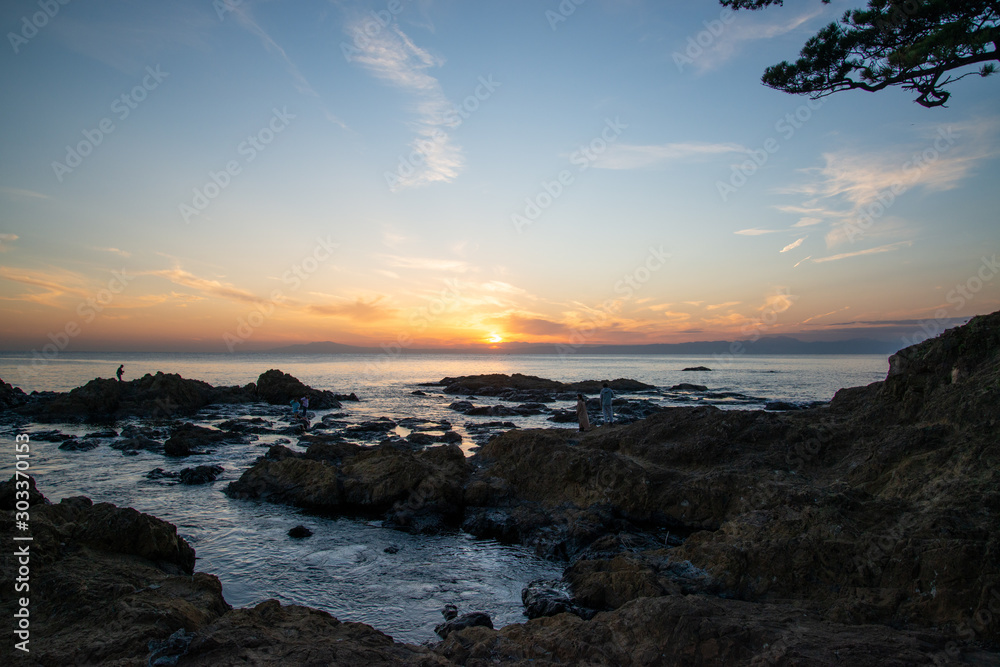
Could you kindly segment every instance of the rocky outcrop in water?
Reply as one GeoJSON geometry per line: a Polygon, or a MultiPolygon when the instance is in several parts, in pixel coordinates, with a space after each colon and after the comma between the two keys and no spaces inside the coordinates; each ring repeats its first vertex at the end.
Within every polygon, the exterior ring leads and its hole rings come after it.
{"type": "Polygon", "coordinates": [[[9,409],[25,403],[28,399],[27,395],[19,388],[14,387],[0,379],[0,409],[9,409]]]}
{"type": "Polygon", "coordinates": [[[310,397],[310,409],[320,410],[341,406],[332,392],[309,387],[290,375],[277,370],[269,370],[259,376],[258,381],[242,387],[215,387],[203,381],[186,379],[178,375],[159,372],[128,382],[98,378],[68,392],[55,392],[26,396],[18,389],[0,387],[0,408],[13,408],[20,414],[39,422],[82,421],[104,423],[128,417],[140,417],[150,419],[169,419],[191,415],[207,406],[215,404],[242,404],[262,401],[273,404],[287,405],[292,398],[310,397]]]}
{"type": "Polygon", "coordinates": [[[256,397],[268,403],[278,405],[288,405],[290,401],[308,397],[310,410],[319,410],[342,407],[340,403],[332,392],[323,390],[316,390],[304,384],[294,377],[279,370],[271,369],[260,375],[256,384],[256,397]]]}
{"type": "Polygon", "coordinates": [[[385,444],[369,448],[345,442],[314,442],[303,455],[278,445],[226,489],[227,496],[238,498],[252,498],[293,505],[329,514],[384,516],[387,525],[417,532],[435,532],[457,524],[461,517],[463,487],[468,474],[468,466],[464,453],[455,444],[416,449],[385,444]]]}
{"type": "Polygon", "coordinates": [[[442,386],[447,394],[477,394],[485,396],[497,396],[516,401],[537,401],[541,399],[556,400],[550,395],[557,392],[574,395],[578,393],[599,393],[605,381],[614,391],[635,392],[656,390],[654,386],[629,379],[601,380],[590,380],[568,383],[515,373],[511,375],[501,374],[491,374],[455,377],[446,377],[437,382],[427,383],[423,386],[442,386]]]}

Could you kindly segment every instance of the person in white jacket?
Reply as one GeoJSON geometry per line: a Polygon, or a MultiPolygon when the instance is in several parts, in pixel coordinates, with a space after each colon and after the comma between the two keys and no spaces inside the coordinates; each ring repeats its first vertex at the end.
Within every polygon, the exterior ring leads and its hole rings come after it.
{"type": "Polygon", "coordinates": [[[604,381],[600,394],[600,398],[604,421],[604,423],[608,425],[613,424],[614,419],[613,414],[612,401],[615,396],[614,391],[610,388],[608,383],[604,381]]]}

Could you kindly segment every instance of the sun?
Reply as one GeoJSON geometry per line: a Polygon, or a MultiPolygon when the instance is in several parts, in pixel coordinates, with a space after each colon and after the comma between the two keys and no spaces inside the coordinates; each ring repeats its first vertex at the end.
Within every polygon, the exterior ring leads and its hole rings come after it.
{"type": "Polygon", "coordinates": [[[503,342],[503,337],[495,333],[491,333],[487,339],[491,343],[495,344],[498,343],[503,342]]]}

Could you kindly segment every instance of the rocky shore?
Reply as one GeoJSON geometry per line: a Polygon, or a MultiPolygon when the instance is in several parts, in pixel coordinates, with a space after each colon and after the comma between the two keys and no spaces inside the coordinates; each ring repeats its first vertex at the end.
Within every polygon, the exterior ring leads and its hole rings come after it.
{"type": "MultiPolygon", "coordinates": [[[[368,422],[371,441],[352,440],[334,416],[321,428],[297,434],[304,451],[277,444],[225,489],[229,497],[291,504],[324,514],[380,517],[387,527],[421,533],[454,530],[524,544],[567,565],[561,581],[535,582],[523,593],[528,621],[495,629],[486,624],[451,627],[438,644],[404,645],[366,625],[341,622],[322,611],[269,601],[249,609],[230,609],[214,576],[193,572],[194,552],[167,522],[127,509],[74,497],[53,505],[32,491],[32,664],[153,664],[674,665],[1000,665],[1000,313],[993,313],[893,355],[885,381],[840,391],[828,405],[786,412],[721,410],[711,406],[660,408],[629,423],[581,433],[574,429],[498,429],[471,458],[446,438],[450,423],[414,424],[409,437],[393,436],[386,422],[368,422]]],[[[310,389],[276,370],[263,384],[213,389],[161,374],[136,381],[114,400],[101,380],[59,397],[33,398],[0,386],[4,409],[31,420],[86,419],[115,404],[114,414],[152,414],[167,385],[178,416],[218,403],[281,402],[303,392],[331,406],[342,397],[310,389]]],[[[497,397],[523,406],[568,392],[589,393],[582,386],[517,375],[450,378],[430,384],[448,394],[497,397]]],[[[243,418],[215,442],[194,439],[186,448],[232,446],[261,424],[243,418]]],[[[0,522],[10,534],[14,525],[14,492],[8,482],[0,488],[0,522]]],[[[176,424],[133,435],[159,446],[178,436],[176,424]]],[[[0,610],[10,619],[15,602],[7,592],[0,600],[0,610]]],[[[5,581],[17,570],[9,554],[2,561],[5,581]]]]}

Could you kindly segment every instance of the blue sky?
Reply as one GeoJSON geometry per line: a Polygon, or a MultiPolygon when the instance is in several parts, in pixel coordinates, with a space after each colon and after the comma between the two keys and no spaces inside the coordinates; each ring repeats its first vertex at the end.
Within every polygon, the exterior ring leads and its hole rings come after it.
{"type": "Polygon", "coordinates": [[[924,109],[904,91],[844,92],[816,102],[764,88],[758,80],[766,66],[795,57],[805,40],[856,2],[799,2],[761,12],[730,13],[714,2],[666,3],[608,0],[521,2],[83,2],[7,2],[0,13],[4,33],[0,184],[0,348],[251,350],[316,339],[362,344],[452,345],[506,341],[669,342],[784,334],[819,340],[868,335],[894,341],[1000,307],[995,268],[1000,79],[971,77],[954,85],[948,109],[924,109]]]}

